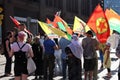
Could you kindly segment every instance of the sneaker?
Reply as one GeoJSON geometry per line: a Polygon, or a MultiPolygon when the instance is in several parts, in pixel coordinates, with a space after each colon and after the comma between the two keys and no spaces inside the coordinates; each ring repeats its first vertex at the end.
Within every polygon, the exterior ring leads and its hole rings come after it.
{"type": "Polygon", "coordinates": [[[43,77],[41,76],[39,76],[39,79],[43,79],[43,77]]]}
{"type": "Polygon", "coordinates": [[[109,79],[111,77],[111,73],[108,73],[107,76],[109,79]]]}
{"type": "Polygon", "coordinates": [[[103,65],[101,65],[100,69],[103,69],[103,65]]]}

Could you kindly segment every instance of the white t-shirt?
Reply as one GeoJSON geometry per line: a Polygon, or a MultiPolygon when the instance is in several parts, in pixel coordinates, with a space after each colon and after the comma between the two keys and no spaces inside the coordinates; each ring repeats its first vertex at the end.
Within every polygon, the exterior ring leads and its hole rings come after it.
{"type": "Polygon", "coordinates": [[[25,45],[24,46],[21,50],[27,52],[27,53],[31,53],[32,49],[30,44],[27,43],[25,44],[26,43],[20,42],[19,41],[17,45],[17,42],[14,42],[11,46],[12,51],[15,52],[19,51],[21,49],[18,47],[20,46],[21,47],[22,47],[24,43],[25,45]],[[20,45],[19,46],[18,45],[18,44],[20,45]]]}

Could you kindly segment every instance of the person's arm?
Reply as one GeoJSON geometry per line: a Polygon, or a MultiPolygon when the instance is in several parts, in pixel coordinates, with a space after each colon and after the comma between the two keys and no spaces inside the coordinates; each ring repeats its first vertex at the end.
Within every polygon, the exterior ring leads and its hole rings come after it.
{"type": "Polygon", "coordinates": [[[28,57],[34,57],[34,54],[31,46],[29,46],[28,55],[29,53],[28,57]]]}
{"type": "Polygon", "coordinates": [[[110,51],[108,49],[106,53],[107,55],[106,59],[105,64],[107,64],[108,59],[110,56],[110,51]]]}
{"type": "Polygon", "coordinates": [[[95,50],[99,50],[99,44],[98,42],[95,48],[95,50]]]}
{"type": "Polygon", "coordinates": [[[10,51],[9,46],[9,40],[6,40],[5,45],[7,52],[9,52],[10,51]]]}
{"type": "Polygon", "coordinates": [[[70,48],[68,47],[65,48],[65,53],[66,53],[68,57],[72,57],[73,55],[73,54],[70,48]]]}
{"type": "Polygon", "coordinates": [[[55,50],[59,49],[57,45],[55,45],[54,48],[55,50]]]}
{"type": "Polygon", "coordinates": [[[54,49],[57,50],[59,49],[57,44],[53,41],[52,44],[54,49]]]}
{"type": "Polygon", "coordinates": [[[9,57],[12,57],[14,52],[11,48],[11,51],[9,53],[9,57]]]}
{"type": "Polygon", "coordinates": [[[14,46],[11,46],[11,50],[9,52],[9,57],[12,57],[14,52],[13,47],[14,46]]]}
{"type": "Polygon", "coordinates": [[[119,58],[120,58],[120,41],[119,39],[119,43],[116,49],[116,51],[115,55],[119,58]]]}
{"type": "Polygon", "coordinates": [[[99,46],[99,42],[95,39],[94,39],[96,44],[95,45],[95,50],[99,50],[100,49],[99,46]]]}

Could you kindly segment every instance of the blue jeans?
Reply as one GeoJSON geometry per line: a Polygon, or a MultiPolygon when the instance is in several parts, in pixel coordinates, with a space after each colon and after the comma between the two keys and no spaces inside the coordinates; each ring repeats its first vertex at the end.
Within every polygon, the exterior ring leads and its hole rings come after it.
{"type": "Polygon", "coordinates": [[[100,58],[102,64],[103,62],[103,54],[102,50],[99,50],[100,58]]]}
{"type": "Polygon", "coordinates": [[[67,67],[67,63],[66,59],[62,59],[62,71],[63,79],[66,79],[66,73],[67,67]]]}

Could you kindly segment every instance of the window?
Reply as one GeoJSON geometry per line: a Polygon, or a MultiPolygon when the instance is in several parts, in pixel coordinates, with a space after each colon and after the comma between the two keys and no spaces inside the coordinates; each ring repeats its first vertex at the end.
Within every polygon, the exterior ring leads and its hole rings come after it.
{"type": "Polygon", "coordinates": [[[75,13],[78,13],[78,0],[66,0],[66,5],[67,11],[75,13]]]}
{"type": "Polygon", "coordinates": [[[39,2],[41,1],[39,0],[29,0],[27,1],[39,2]]]}
{"type": "Polygon", "coordinates": [[[82,0],[81,3],[81,14],[85,16],[89,16],[89,12],[90,8],[89,5],[90,7],[90,0],[82,0]]]}
{"type": "Polygon", "coordinates": [[[81,3],[81,14],[85,16],[89,17],[95,8],[98,4],[99,0],[82,0],[81,3]]]}
{"type": "Polygon", "coordinates": [[[46,0],[46,6],[51,7],[52,7],[60,9],[62,8],[62,2],[63,4],[62,0],[46,0]]]}

